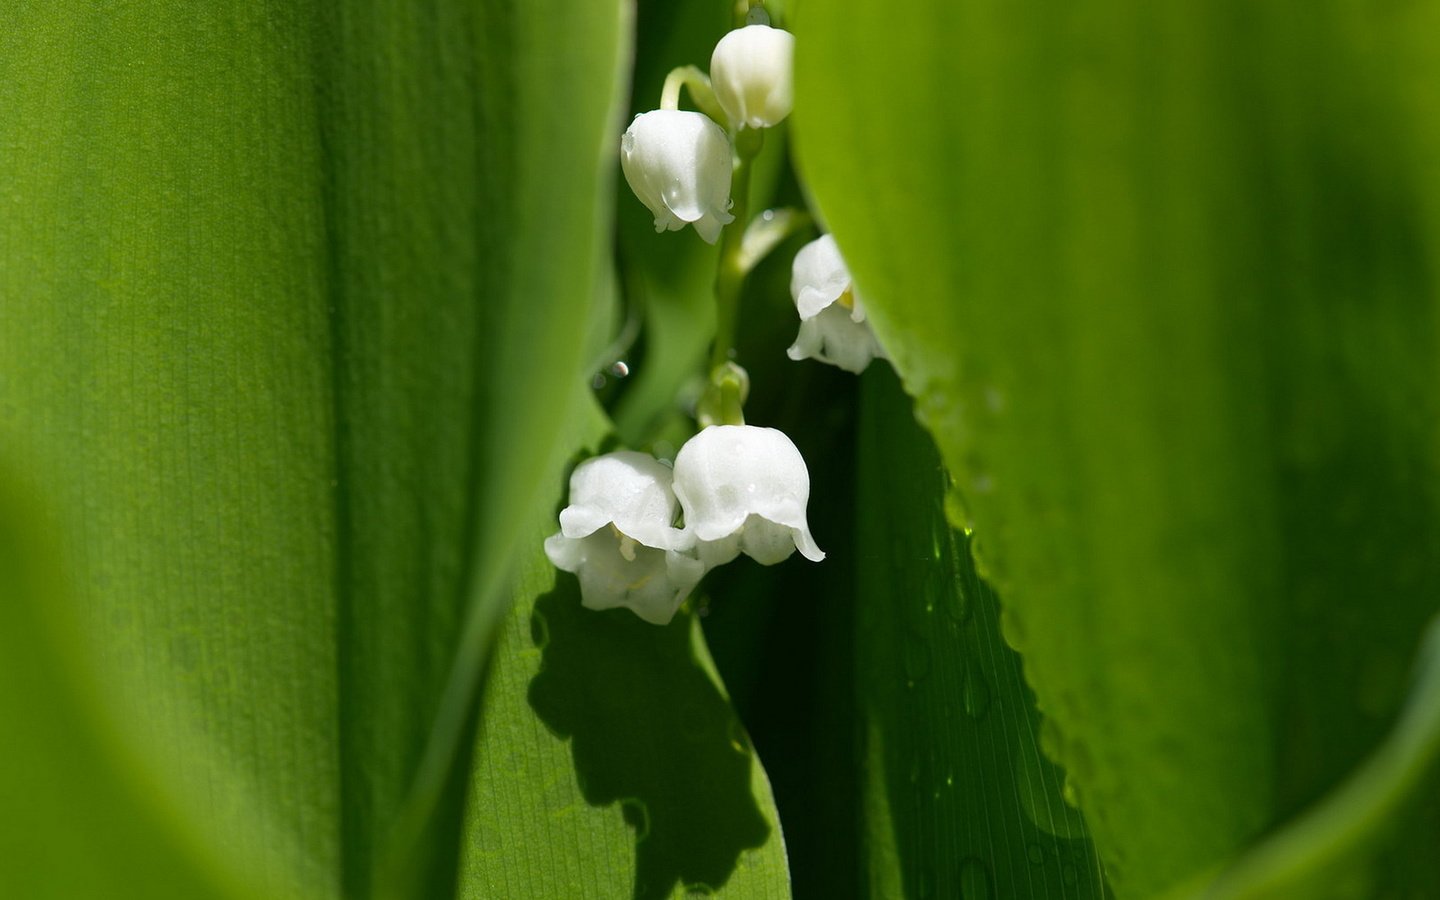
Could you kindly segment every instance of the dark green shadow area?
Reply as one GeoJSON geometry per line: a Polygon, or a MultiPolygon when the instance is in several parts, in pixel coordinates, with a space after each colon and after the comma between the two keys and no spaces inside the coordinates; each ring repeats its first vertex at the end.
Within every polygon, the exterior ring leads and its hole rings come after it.
{"type": "Polygon", "coordinates": [[[537,599],[532,620],[533,639],[542,652],[541,669],[530,684],[528,701],[548,728],[570,744],[579,787],[587,803],[599,807],[620,803],[626,820],[636,831],[635,899],[668,897],[677,883],[717,890],[731,877],[743,852],[764,845],[772,830],[754,798],[752,779],[753,756],[746,732],[731,708],[702,649],[693,615],[683,611],[669,626],[658,628],[641,621],[627,610],[596,612],[582,608],[575,577],[562,574],[555,590],[537,599]]]}
{"type": "Polygon", "coordinates": [[[971,537],[950,527],[943,511],[948,480],[931,440],[915,423],[909,402],[889,367],[874,366],[863,377],[860,458],[856,656],[867,805],[872,814],[864,835],[866,875],[873,896],[1089,898],[1107,897],[1100,866],[1081,814],[1065,799],[1064,774],[1041,751],[1044,729],[1021,669],[1021,658],[1002,638],[1000,602],[975,567],[971,537]]]}

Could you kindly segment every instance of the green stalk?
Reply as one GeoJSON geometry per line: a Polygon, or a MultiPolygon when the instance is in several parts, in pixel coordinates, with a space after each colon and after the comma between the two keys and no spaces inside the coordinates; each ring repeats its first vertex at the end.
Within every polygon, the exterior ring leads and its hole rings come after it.
{"type": "Polygon", "coordinates": [[[744,236],[748,222],[751,163],[763,145],[763,131],[756,129],[742,129],[736,133],[735,143],[738,161],[732,179],[733,221],[723,229],[715,290],[717,307],[716,330],[711,359],[712,371],[729,361],[733,345],[740,295],[746,273],[742,251],[744,236]]]}

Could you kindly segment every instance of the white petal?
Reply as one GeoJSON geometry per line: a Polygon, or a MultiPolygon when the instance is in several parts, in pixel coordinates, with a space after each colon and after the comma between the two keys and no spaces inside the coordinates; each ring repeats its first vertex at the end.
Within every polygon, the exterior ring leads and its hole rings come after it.
{"type": "Polygon", "coordinates": [[[637,115],[621,139],[621,167],[633,192],[655,216],[656,231],[677,230],[688,223],[696,223],[696,231],[713,244],[722,226],[734,220],[728,212],[732,170],[732,154],[728,136],[716,123],[697,111],[657,110],[637,115]]]}
{"type": "Polygon", "coordinates": [[[833,237],[827,234],[807,244],[798,251],[792,265],[791,293],[802,321],[813,318],[841,297],[851,286],[851,276],[833,237]]]}
{"type": "Polygon", "coordinates": [[[673,526],[680,508],[672,489],[672,471],[649,454],[630,451],[618,451],[589,459],[579,464],[571,475],[569,504],[560,514],[561,533],[568,538],[583,538],[612,523],[622,533],[649,547],[682,550],[688,545],[688,535],[673,526]]]}
{"type": "Polygon", "coordinates": [[[546,554],[557,567],[578,574],[583,606],[596,610],[626,606],[646,622],[667,624],[703,575],[705,568],[700,561],[677,552],[632,544],[626,553],[623,536],[613,529],[608,528],[576,540],[559,534],[546,539],[546,554]]]}
{"type": "Polygon", "coordinates": [[[855,373],[863,371],[874,358],[887,358],[867,321],[856,321],[842,306],[833,305],[824,309],[815,317],[801,322],[796,341],[786,352],[793,360],[812,358],[855,373]]]}
{"type": "Polygon", "coordinates": [[[675,461],[674,490],[685,512],[686,527],[696,539],[701,557],[707,563],[732,551],[732,544],[738,536],[738,550],[767,563],[777,562],[774,532],[768,525],[782,526],[788,533],[791,545],[800,547],[807,557],[817,561],[824,555],[814,543],[805,518],[809,492],[809,475],[802,456],[788,437],[778,430],[753,426],[714,426],[702,430],[682,447],[675,461]],[[752,526],[752,516],[764,521],[753,523],[758,533],[749,542],[746,537],[752,526]]]}
{"type": "Polygon", "coordinates": [[[716,98],[733,125],[757,128],[773,126],[788,116],[793,106],[793,65],[794,37],[788,32],[765,25],[755,24],[728,32],[717,44],[711,58],[710,75],[716,98]]]}

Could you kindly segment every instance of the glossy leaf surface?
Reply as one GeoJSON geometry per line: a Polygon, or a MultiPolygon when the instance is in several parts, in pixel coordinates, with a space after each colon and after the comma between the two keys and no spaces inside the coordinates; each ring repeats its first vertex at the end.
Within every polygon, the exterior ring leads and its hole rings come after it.
{"type": "MultiPolygon", "coordinates": [[[[1440,468],[1437,461],[1437,181],[1425,161],[1437,156],[1434,3],[1380,10],[1347,3],[1154,5],[1106,0],[1065,7],[936,0],[903,11],[859,2],[805,5],[797,19],[797,146],[802,174],[849,261],[877,328],[956,480],[955,522],[975,526],[977,559],[1008,605],[1010,642],[1019,649],[1118,894],[1146,897],[1234,855],[1332,790],[1386,734],[1405,694],[1407,668],[1440,589],[1440,468]]],[[[1357,883],[1434,890],[1435,869],[1399,853],[1402,869],[1356,866],[1357,883]]]]}

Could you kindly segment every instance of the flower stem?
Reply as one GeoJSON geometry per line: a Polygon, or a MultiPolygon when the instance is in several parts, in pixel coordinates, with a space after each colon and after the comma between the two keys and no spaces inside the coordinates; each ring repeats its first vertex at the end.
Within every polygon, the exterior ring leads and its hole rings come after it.
{"type": "Polygon", "coordinates": [[[716,299],[716,330],[711,359],[712,371],[728,362],[733,348],[740,295],[746,273],[743,252],[743,239],[748,223],[749,192],[751,164],[763,145],[763,131],[756,129],[741,129],[736,135],[735,143],[737,160],[732,180],[733,220],[722,232],[715,291],[716,299]]]}
{"type": "Polygon", "coordinates": [[[698,110],[724,127],[727,119],[716,98],[708,75],[693,64],[675,68],[669,72],[663,84],[659,108],[665,110],[678,110],[679,106],[681,88],[686,88],[698,110]]]}

